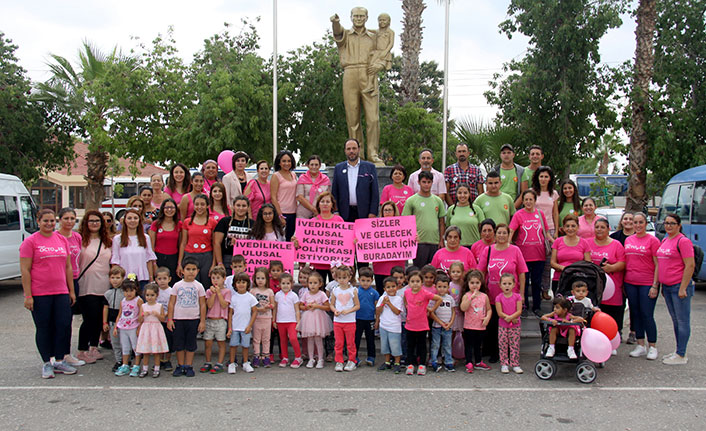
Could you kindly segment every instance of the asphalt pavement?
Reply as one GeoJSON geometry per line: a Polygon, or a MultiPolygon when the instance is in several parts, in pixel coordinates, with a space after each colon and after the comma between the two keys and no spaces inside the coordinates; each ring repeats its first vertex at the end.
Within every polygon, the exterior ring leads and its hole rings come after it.
{"type": "MultiPolygon", "coordinates": [[[[621,344],[618,356],[611,358],[592,385],[581,384],[574,378],[574,366],[560,366],[558,374],[551,381],[541,381],[534,375],[533,368],[538,358],[539,339],[523,338],[521,352],[522,375],[501,375],[496,363],[492,371],[428,373],[425,377],[398,375],[364,366],[350,373],[335,373],[331,362],[323,369],[259,368],[253,373],[222,374],[175,378],[165,371],[159,379],[119,377],[112,375],[110,352],[103,350],[107,359],[79,368],[79,374],[41,380],[41,362],[34,343],[34,328],[30,313],[22,307],[22,292],[18,281],[0,282],[0,325],[3,343],[0,357],[0,430],[41,430],[134,428],[172,430],[228,428],[293,429],[310,426],[319,429],[340,429],[344,426],[360,429],[539,429],[550,430],[562,428],[627,430],[648,429],[706,430],[706,382],[705,343],[706,290],[698,289],[692,303],[692,333],[688,348],[689,363],[685,366],[664,366],[661,362],[627,357],[633,346],[621,344]]],[[[661,298],[656,309],[660,356],[674,350],[674,334],[664,302],[661,298]]],[[[73,345],[75,350],[80,322],[79,315],[74,320],[73,345]]],[[[203,362],[201,350],[194,361],[197,368],[203,362]]]]}

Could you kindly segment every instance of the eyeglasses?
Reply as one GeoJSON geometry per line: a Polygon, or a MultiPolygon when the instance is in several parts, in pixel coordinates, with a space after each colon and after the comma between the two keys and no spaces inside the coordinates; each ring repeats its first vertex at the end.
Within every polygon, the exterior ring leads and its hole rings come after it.
{"type": "Polygon", "coordinates": [[[662,223],[666,226],[670,226],[677,225],[680,223],[674,222],[666,222],[662,223]]]}

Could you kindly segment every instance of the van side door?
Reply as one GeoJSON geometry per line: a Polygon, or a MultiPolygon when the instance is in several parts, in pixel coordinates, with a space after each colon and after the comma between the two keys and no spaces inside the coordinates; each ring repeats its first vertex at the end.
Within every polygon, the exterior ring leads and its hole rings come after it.
{"type": "Polygon", "coordinates": [[[0,280],[16,277],[20,277],[19,258],[19,248],[23,238],[21,227],[20,217],[17,196],[0,196],[0,280]]]}

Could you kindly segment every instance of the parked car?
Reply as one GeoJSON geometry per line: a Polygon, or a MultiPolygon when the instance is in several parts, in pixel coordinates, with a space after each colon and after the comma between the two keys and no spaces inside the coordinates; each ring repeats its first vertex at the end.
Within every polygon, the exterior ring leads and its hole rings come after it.
{"type": "MultiPolygon", "coordinates": [[[[618,226],[621,217],[625,209],[619,208],[614,208],[602,207],[595,210],[596,215],[602,216],[608,220],[609,225],[610,229],[610,234],[618,230],[618,226]]],[[[655,235],[655,225],[651,221],[647,223],[646,231],[648,234],[655,235]]]]}
{"type": "Polygon", "coordinates": [[[21,275],[20,269],[19,248],[25,238],[38,230],[38,226],[36,221],[37,209],[27,189],[18,177],[12,175],[0,174],[0,280],[18,277],[21,275]]]}

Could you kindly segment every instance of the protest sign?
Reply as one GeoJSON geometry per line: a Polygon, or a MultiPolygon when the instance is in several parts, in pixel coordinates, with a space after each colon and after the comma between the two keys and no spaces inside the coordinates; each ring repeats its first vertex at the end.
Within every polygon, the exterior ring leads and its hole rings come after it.
{"type": "Polygon", "coordinates": [[[416,220],[414,216],[403,216],[399,217],[369,218],[355,220],[355,234],[357,241],[356,252],[358,260],[362,262],[378,262],[415,259],[417,250],[416,231],[416,220]]]}
{"type": "Polygon", "coordinates": [[[354,265],[354,240],[353,223],[311,219],[297,219],[295,234],[299,247],[296,251],[296,260],[299,262],[325,264],[336,262],[349,266],[354,265]]]}
{"type": "Polygon", "coordinates": [[[271,260],[278,260],[283,263],[284,271],[293,274],[293,265],[295,258],[295,252],[292,242],[287,242],[256,240],[248,240],[236,239],[234,246],[234,255],[240,254],[244,256],[246,265],[246,271],[251,277],[254,273],[254,270],[258,267],[268,267],[271,260]]]}

